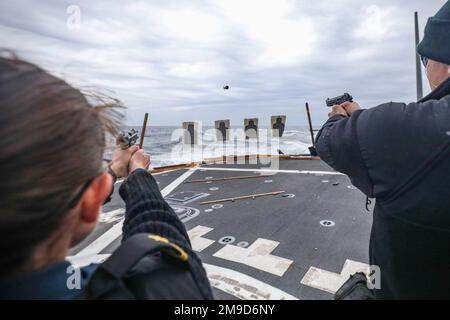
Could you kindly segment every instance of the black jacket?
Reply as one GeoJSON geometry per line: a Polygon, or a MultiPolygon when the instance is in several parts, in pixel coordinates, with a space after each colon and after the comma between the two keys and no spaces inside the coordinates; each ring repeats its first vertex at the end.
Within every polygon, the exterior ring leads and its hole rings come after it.
{"type": "Polygon", "coordinates": [[[371,109],[357,111],[351,117],[335,116],[328,120],[318,134],[315,147],[322,160],[337,170],[348,175],[354,185],[369,197],[376,198],[370,244],[370,264],[379,266],[381,271],[381,289],[376,291],[376,298],[387,299],[431,298],[450,298],[450,195],[450,78],[438,88],[419,102],[407,104],[390,102],[371,109]]]}
{"type": "Polygon", "coordinates": [[[108,267],[101,266],[91,281],[89,295],[102,299],[116,299],[133,298],[137,299],[182,300],[213,299],[212,291],[205,271],[200,260],[192,250],[189,238],[185,227],[168,203],[164,200],[152,175],[144,170],[140,169],[130,174],[120,187],[119,192],[126,204],[126,211],[123,229],[122,245],[106,263],[108,267]],[[167,239],[174,247],[179,248],[187,254],[188,258],[184,263],[168,256],[157,250],[152,254],[145,256],[136,264],[129,263],[155,245],[148,240],[148,234],[154,235],[167,239]],[[121,277],[126,290],[114,290],[103,293],[109,285],[105,279],[110,279],[105,275],[116,274],[127,265],[131,266],[121,277]]]}

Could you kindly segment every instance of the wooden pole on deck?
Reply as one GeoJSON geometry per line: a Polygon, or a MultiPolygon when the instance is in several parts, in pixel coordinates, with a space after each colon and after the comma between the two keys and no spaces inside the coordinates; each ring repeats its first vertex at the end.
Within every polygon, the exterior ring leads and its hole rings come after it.
{"type": "Polygon", "coordinates": [[[141,132],[140,142],[139,146],[142,150],[143,147],[145,135],[147,125],[148,117],[148,113],[145,113],[145,115],[144,120],[141,132]]]}
{"type": "Polygon", "coordinates": [[[228,202],[230,201],[233,202],[237,200],[251,199],[255,199],[261,197],[278,195],[286,192],[284,191],[274,191],[276,192],[271,192],[255,194],[250,195],[240,196],[232,198],[228,198],[215,200],[201,202],[198,204],[202,205],[213,204],[219,203],[228,202]]]}
{"type": "Polygon", "coordinates": [[[307,114],[309,125],[310,135],[311,133],[312,144],[314,147],[315,142],[313,129],[309,106],[308,102],[306,102],[306,108],[307,114]]]}
{"type": "Polygon", "coordinates": [[[312,124],[311,116],[308,102],[306,102],[306,108],[308,119],[310,134],[311,134],[312,146],[308,148],[312,157],[314,157],[318,155],[316,150],[315,147],[315,143],[314,132],[312,124]]]}

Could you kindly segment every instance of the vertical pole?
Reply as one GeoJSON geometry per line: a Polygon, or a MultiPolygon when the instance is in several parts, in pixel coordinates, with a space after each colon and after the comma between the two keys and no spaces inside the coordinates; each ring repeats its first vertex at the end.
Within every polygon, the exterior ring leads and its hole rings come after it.
{"type": "Polygon", "coordinates": [[[318,156],[317,152],[314,146],[315,145],[314,132],[313,130],[311,116],[309,108],[309,105],[306,101],[306,108],[308,119],[310,134],[311,134],[312,146],[308,148],[312,157],[318,156]]]}
{"type": "MultiPolygon", "coordinates": [[[[420,100],[423,96],[423,91],[421,63],[420,58],[418,53],[416,51],[416,72],[417,92],[417,99],[420,100]]],[[[420,41],[419,32],[418,12],[414,12],[415,28],[415,47],[416,49],[420,41]]]]}
{"type": "Polygon", "coordinates": [[[311,134],[312,145],[314,146],[315,142],[313,129],[312,124],[311,116],[310,114],[309,105],[307,101],[306,103],[306,109],[308,118],[310,134],[311,134]]]}
{"type": "Polygon", "coordinates": [[[147,125],[148,117],[148,113],[145,113],[145,115],[144,120],[141,132],[140,142],[139,146],[142,150],[143,147],[145,135],[147,125]]]}
{"type": "Polygon", "coordinates": [[[222,155],[222,163],[225,164],[226,162],[226,143],[224,139],[223,143],[222,148],[223,157],[222,155]]]}

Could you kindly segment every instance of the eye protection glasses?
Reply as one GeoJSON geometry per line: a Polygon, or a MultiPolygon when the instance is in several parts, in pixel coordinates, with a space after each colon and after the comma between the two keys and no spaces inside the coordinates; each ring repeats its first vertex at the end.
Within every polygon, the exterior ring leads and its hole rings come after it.
{"type": "Polygon", "coordinates": [[[66,208],[71,209],[75,207],[82,197],[86,191],[92,183],[100,174],[104,172],[103,168],[102,170],[99,170],[98,174],[93,177],[85,182],[78,190],[70,199],[67,203],[66,208]]]}
{"type": "Polygon", "coordinates": [[[420,58],[424,67],[427,68],[428,62],[428,58],[421,55],[420,54],[420,58]]]}

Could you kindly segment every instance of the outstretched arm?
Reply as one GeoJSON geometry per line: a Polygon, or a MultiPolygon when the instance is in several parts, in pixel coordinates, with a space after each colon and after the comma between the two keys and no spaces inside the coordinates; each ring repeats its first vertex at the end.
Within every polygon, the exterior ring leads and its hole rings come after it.
{"type": "Polygon", "coordinates": [[[322,160],[338,171],[348,175],[353,184],[369,197],[373,197],[373,185],[368,173],[365,163],[362,157],[357,134],[357,126],[359,117],[365,110],[357,110],[353,104],[347,112],[343,107],[337,106],[333,107],[329,120],[325,123],[317,135],[315,147],[322,160]]]}
{"type": "Polygon", "coordinates": [[[316,149],[322,159],[335,169],[348,175],[354,185],[370,197],[384,198],[404,183],[416,172],[432,160],[436,152],[440,152],[448,141],[448,105],[448,100],[442,99],[408,104],[391,102],[365,110],[358,110],[351,106],[338,106],[334,107],[329,119],[320,130],[316,140],[316,149]]]}
{"type": "Polygon", "coordinates": [[[150,161],[149,156],[145,154],[143,150],[138,150],[131,159],[129,166],[130,174],[120,187],[119,192],[126,204],[126,211],[125,220],[123,228],[123,240],[138,233],[151,233],[165,238],[184,247],[190,248],[190,242],[185,227],[168,203],[164,199],[153,176],[147,171],[150,161]]]}
{"type": "Polygon", "coordinates": [[[130,174],[124,183],[120,187],[119,192],[126,204],[126,211],[125,220],[123,228],[123,241],[134,235],[141,233],[146,233],[156,235],[165,238],[171,243],[181,247],[187,254],[189,258],[187,261],[191,274],[195,281],[204,299],[214,299],[209,282],[201,261],[198,257],[192,250],[189,238],[184,225],[169,205],[164,199],[153,176],[147,171],[150,161],[149,157],[144,154],[143,150],[139,150],[132,157],[130,163],[130,174]]]}
{"type": "Polygon", "coordinates": [[[185,227],[173,210],[163,198],[156,182],[152,175],[143,169],[137,169],[132,172],[121,186],[119,192],[126,204],[126,215],[123,230],[123,241],[131,236],[140,233],[149,233],[161,236],[168,239],[170,241],[190,248],[190,242],[185,227]]]}

